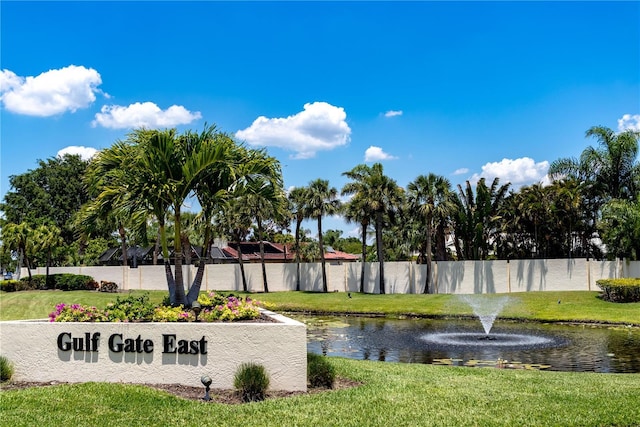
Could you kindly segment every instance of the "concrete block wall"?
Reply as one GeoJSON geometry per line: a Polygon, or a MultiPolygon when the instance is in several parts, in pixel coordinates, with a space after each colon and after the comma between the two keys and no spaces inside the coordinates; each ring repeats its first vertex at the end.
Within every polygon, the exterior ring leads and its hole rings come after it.
{"type": "MultiPolygon", "coordinates": [[[[564,290],[599,290],[595,282],[601,278],[640,277],[640,261],[600,261],[581,259],[538,259],[534,260],[460,261],[434,262],[431,271],[432,277],[430,293],[463,294],[522,292],[564,290]]],[[[69,273],[91,275],[98,283],[102,280],[116,282],[121,290],[166,290],[166,281],[164,265],[132,267],[58,267],[49,269],[51,273],[69,273]]],[[[427,271],[426,265],[416,264],[412,262],[384,262],[386,293],[423,293],[427,271]]],[[[212,264],[206,266],[203,279],[202,290],[242,291],[243,287],[240,266],[236,264],[212,264]]],[[[351,263],[326,262],[326,267],[328,291],[359,292],[362,263],[351,263]]],[[[296,290],[296,263],[270,263],[265,265],[269,290],[273,292],[296,290]]],[[[318,292],[322,291],[321,263],[301,263],[300,268],[301,290],[318,292]]],[[[259,263],[244,264],[248,290],[252,292],[260,292],[264,290],[262,267],[259,263]]],[[[364,291],[370,293],[378,293],[380,289],[380,267],[378,262],[365,263],[364,291]]],[[[186,285],[191,283],[197,272],[194,266],[183,266],[183,275],[186,285]]],[[[45,274],[46,268],[37,268],[31,274],[45,274]]],[[[28,273],[23,269],[22,276],[28,273]]]]}

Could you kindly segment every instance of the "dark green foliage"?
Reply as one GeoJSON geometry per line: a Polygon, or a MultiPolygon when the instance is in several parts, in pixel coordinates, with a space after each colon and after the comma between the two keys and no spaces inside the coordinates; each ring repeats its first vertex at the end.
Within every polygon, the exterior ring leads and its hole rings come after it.
{"type": "Polygon", "coordinates": [[[2,280],[4,281],[0,281],[0,291],[8,292],[12,292],[16,291],[16,284],[19,282],[15,280],[2,280]]]}
{"type": "Polygon", "coordinates": [[[40,290],[57,289],[66,291],[87,290],[94,290],[98,289],[98,283],[90,276],[65,273],[66,274],[55,274],[47,276],[43,275],[34,275],[30,278],[24,278],[18,281],[13,280],[0,282],[0,289],[7,292],[19,291],[40,290]]]}
{"type": "Polygon", "coordinates": [[[626,303],[640,302],[640,278],[627,278],[623,279],[601,279],[596,282],[599,287],[603,290],[602,299],[609,302],[626,303]]]}
{"type": "Polygon", "coordinates": [[[266,393],[270,380],[265,368],[261,365],[253,363],[242,363],[238,369],[234,377],[234,386],[241,395],[244,402],[253,402],[265,400],[266,393]]]}
{"type": "Polygon", "coordinates": [[[9,177],[11,191],[7,192],[4,198],[4,203],[0,204],[0,209],[4,212],[6,221],[17,224],[25,222],[33,227],[42,224],[53,224],[62,230],[62,237],[67,245],[74,241],[74,231],[70,221],[82,204],[88,200],[87,193],[82,182],[82,177],[86,169],[88,162],[84,161],[77,155],[66,155],[62,157],[57,157],[38,161],[38,167],[19,175],[13,175],[9,177]]]}
{"type": "Polygon", "coordinates": [[[149,301],[149,294],[147,293],[139,296],[129,295],[122,297],[118,296],[115,302],[108,304],[106,310],[107,318],[111,321],[117,320],[128,321],[149,321],[153,316],[156,305],[149,301]]]}
{"type": "Polygon", "coordinates": [[[12,363],[4,356],[0,356],[0,381],[4,382],[10,380],[12,377],[14,372],[14,368],[12,363]]]}
{"type": "Polygon", "coordinates": [[[318,387],[333,388],[335,380],[335,370],[325,356],[320,355],[313,353],[307,353],[307,375],[308,381],[311,387],[318,387]]]}

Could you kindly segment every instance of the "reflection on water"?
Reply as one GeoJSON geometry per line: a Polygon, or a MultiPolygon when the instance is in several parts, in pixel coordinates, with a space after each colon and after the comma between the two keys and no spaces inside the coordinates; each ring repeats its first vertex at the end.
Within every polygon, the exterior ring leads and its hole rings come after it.
{"type": "Polygon", "coordinates": [[[314,353],[358,359],[413,363],[442,364],[461,366],[493,366],[502,368],[543,369],[561,371],[616,372],[640,372],[640,328],[526,323],[505,322],[498,319],[494,325],[490,335],[509,337],[520,336],[531,338],[531,342],[546,342],[547,344],[496,343],[451,345],[435,342],[428,336],[450,334],[459,335],[484,333],[479,321],[436,320],[428,319],[394,319],[336,316],[318,317],[291,315],[307,325],[308,350],[314,353]]]}

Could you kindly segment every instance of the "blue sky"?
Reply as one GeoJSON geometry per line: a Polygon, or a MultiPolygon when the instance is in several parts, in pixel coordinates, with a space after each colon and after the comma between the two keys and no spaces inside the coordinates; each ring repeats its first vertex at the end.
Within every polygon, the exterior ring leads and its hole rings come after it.
{"type": "MultiPolygon", "coordinates": [[[[585,147],[596,143],[583,135],[590,126],[601,125],[615,129],[640,128],[640,2],[252,2],[57,2],[1,1],[0,83],[1,197],[9,190],[8,177],[37,167],[37,160],[51,158],[62,152],[90,153],[109,146],[136,126],[201,130],[206,121],[256,147],[264,147],[281,161],[286,188],[305,185],[319,177],[340,190],[347,180],[341,174],[362,163],[382,162],[385,173],[404,187],[421,174],[435,173],[447,177],[454,185],[497,176],[516,187],[544,181],[549,162],[561,157],[578,156],[585,147]]],[[[342,228],[350,236],[358,229],[335,218],[323,224],[325,228],[342,228]]]]}

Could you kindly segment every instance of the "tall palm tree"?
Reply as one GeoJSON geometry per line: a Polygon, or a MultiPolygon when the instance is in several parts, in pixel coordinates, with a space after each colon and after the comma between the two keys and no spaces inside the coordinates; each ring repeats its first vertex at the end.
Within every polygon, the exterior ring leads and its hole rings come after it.
{"type": "Polygon", "coordinates": [[[337,197],[337,189],[333,187],[329,187],[329,180],[317,179],[309,183],[308,190],[308,204],[307,217],[317,219],[320,255],[322,268],[323,292],[328,292],[324,251],[322,228],[322,217],[326,215],[331,215],[337,213],[340,207],[340,202],[337,197]]]}
{"type": "Polygon", "coordinates": [[[364,293],[365,271],[367,252],[367,236],[370,223],[371,223],[372,213],[369,209],[369,205],[366,201],[364,194],[357,193],[346,203],[343,210],[345,218],[348,222],[356,222],[360,224],[361,228],[361,243],[362,241],[361,251],[362,255],[361,260],[361,267],[359,292],[364,293]]]}
{"type": "Polygon", "coordinates": [[[371,166],[361,164],[342,174],[353,180],[343,186],[342,195],[360,194],[367,206],[367,210],[371,212],[375,227],[377,257],[380,267],[380,293],[385,294],[384,269],[384,247],[382,235],[385,224],[393,221],[402,201],[403,195],[402,189],[397,185],[395,181],[384,174],[382,164],[376,163],[371,166]]]}
{"type": "Polygon", "coordinates": [[[420,175],[412,182],[408,184],[408,196],[410,209],[418,214],[423,220],[424,240],[424,244],[420,246],[421,250],[421,255],[426,258],[427,271],[427,275],[425,283],[424,293],[428,293],[430,289],[432,254],[432,239],[438,228],[444,233],[443,227],[438,227],[453,211],[455,206],[451,198],[451,184],[446,178],[430,173],[428,176],[420,175]]]}
{"type": "Polygon", "coordinates": [[[264,220],[268,218],[275,219],[281,218],[284,214],[286,206],[286,200],[283,188],[280,181],[271,182],[267,179],[253,180],[244,188],[244,196],[243,200],[256,224],[257,230],[257,237],[259,244],[262,268],[264,292],[269,292],[267,278],[264,251],[264,220]]]}
{"type": "Polygon", "coordinates": [[[599,145],[595,147],[589,146],[582,152],[579,158],[560,158],[551,163],[548,174],[555,180],[565,178],[576,179],[580,184],[580,191],[584,199],[584,204],[590,211],[588,220],[585,224],[587,229],[591,231],[591,236],[585,229],[582,246],[588,249],[587,256],[589,255],[589,240],[599,227],[597,223],[602,206],[609,201],[617,199],[634,201],[640,199],[640,165],[638,158],[640,131],[628,130],[618,133],[606,127],[600,126],[593,126],[586,131],[585,136],[595,138],[599,145]]]}
{"type": "Polygon", "coordinates": [[[49,274],[51,263],[53,249],[63,244],[64,244],[61,231],[56,225],[41,225],[34,230],[34,235],[35,245],[37,249],[45,252],[46,256],[46,269],[45,282],[49,285],[49,274]]]}
{"type": "Polygon", "coordinates": [[[9,223],[4,224],[2,228],[2,244],[12,251],[16,251],[18,254],[18,268],[22,267],[24,261],[30,281],[32,276],[31,271],[31,265],[29,261],[29,254],[33,246],[33,231],[29,225],[25,222],[19,223],[21,224],[9,223]]]}
{"type": "Polygon", "coordinates": [[[637,160],[638,152],[638,140],[640,136],[640,132],[631,130],[617,133],[607,127],[595,126],[586,131],[586,137],[594,137],[600,146],[596,147],[588,146],[581,154],[579,159],[571,158],[564,158],[558,159],[551,163],[548,174],[555,179],[566,177],[576,179],[585,186],[593,187],[590,196],[600,199],[597,208],[610,199],[622,199],[635,200],[638,196],[638,177],[640,173],[640,165],[637,160]]]}
{"type": "Polygon", "coordinates": [[[486,259],[489,254],[489,244],[493,246],[500,230],[500,212],[509,188],[510,184],[499,185],[499,178],[494,178],[491,186],[487,186],[484,178],[480,178],[474,191],[469,181],[466,181],[465,189],[458,183],[458,193],[455,226],[456,239],[462,239],[463,248],[457,247],[458,255],[465,259],[472,259],[479,260],[486,259]]]}
{"type": "Polygon", "coordinates": [[[187,131],[178,135],[175,129],[165,130],[152,130],[138,129],[129,134],[125,142],[119,143],[121,148],[106,166],[107,171],[118,169],[123,171],[123,181],[118,183],[120,190],[126,195],[120,203],[121,206],[144,205],[147,212],[152,212],[158,221],[170,299],[173,305],[190,305],[192,301],[186,298],[182,274],[181,209],[186,199],[192,195],[197,184],[210,174],[212,168],[221,168],[220,164],[225,164],[229,161],[224,145],[215,143],[216,127],[206,126],[201,133],[187,131]],[[171,269],[166,232],[166,218],[170,208],[173,214],[174,222],[175,276],[171,269]]]}
{"type": "Polygon", "coordinates": [[[307,217],[306,210],[307,210],[308,190],[306,187],[296,187],[289,192],[288,197],[292,211],[296,221],[295,234],[295,243],[294,250],[295,248],[296,271],[296,291],[300,291],[300,266],[301,252],[300,248],[301,232],[301,225],[303,220],[307,217]]]}

